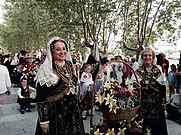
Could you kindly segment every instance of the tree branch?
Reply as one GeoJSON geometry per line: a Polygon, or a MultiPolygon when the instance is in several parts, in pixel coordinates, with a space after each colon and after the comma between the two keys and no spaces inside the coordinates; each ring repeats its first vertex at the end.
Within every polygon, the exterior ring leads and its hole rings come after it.
{"type": "Polygon", "coordinates": [[[139,14],[140,10],[140,0],[138,0],[137,5],[137,17],[138,15],[137,20],[137,24],[138,22],[137,27],[138,27],[137,34],[137,39],[139,44],[140,42],[140,12],[139,14]]]}
{"type": "Polygon", "coordinates": [[[140,33],[140,37],[142,37],[141,40],[142,41],[144,41],[143,36],[144,32],[143,34],[145,24],[146,16],[146,15],[148,8],[148,3],[150,2],[146,1],[147,2],[145,6],[143,11],[143,15],[142,20],[140,33]]]}
{"type": "MultiPolygon", "coordinates": [[[[87,34],[85,33],[87,33],[86,30],[86,24],[84,20],[83,9],[84,8],[80,5],[79,4],[77,11],[79,15],[82,22],[84,34],[83,33],[85,41],[86,42],[88,42],[87,34]],[[79,11],[80,8],[80,13],[79,11]]],[[[80,4],[80,1],[79,2],[80,4]]]]}
{"type": "Polygon", "coordinates": [[[153,27],[158,13],[161,6],[163,2],[163,0],[162,0],[159,5],[154,16],[154,17],[150,30],[148,37],[148,38],[145,44],[147,44],[151,36],[153,27]]]}
{"type": "MultiPolygon", "coordinates": [[[[149,9],[147,15],[146,20],[144,25],[143,38],[142,36],[143,42],[145,40],[147,27],[149,16],[150,13],[152,8],[152,1],[151,1],[149,9]]],[[[147,44],[144,45],[147,46],[147,44]]]]}
{"type": "Polygon", "coordinates": [[[127,49],[128,50],[132,51],[136,51],[138,49],[136,48],[132,48],[128,47],[124,41],[122,41],[123,45],[123,47],[127,49]]]}

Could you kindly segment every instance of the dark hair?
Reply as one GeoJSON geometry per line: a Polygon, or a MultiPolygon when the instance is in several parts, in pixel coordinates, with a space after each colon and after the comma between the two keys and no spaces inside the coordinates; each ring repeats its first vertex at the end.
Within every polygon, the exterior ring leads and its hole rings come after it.
{"type": "Polygon", "coordinates": [[[100,62],[103,66],[105,64],[110,61],[106,58],[108,57],[105,57],[101,59],[100,62]]]}
{"type": "Polygon", "coordinates": [[[82,67],[82,70],[85,70],[88,66],[92,66],[90,64],[84,63],[82,67]]]}
{"type": "Polygon", "coordinates": [[[111,62],[113,60],[115,60],[115,58],[111,58],[111,62]]]}
{"type": "Polygon", "coordinates": [[[20,54],[24,56],[27,52],[28,54],[28,51],[26,50],[20,50],[20,54]]]}
{"type": "Polygon", "coordinates": [[[115,60],[118,60],[119,57],[122,61],[123,60],[122,57],[123,56],[117,55],[119,56],[115,56],[115,60]]]}
{"type": "Polygon", "coordinates": [[[72,58],[73,65],[74,63],[75,65],[77,61],[76,58],[72,58]]]}
{"type": "Polygon", "coordinates": [[[96,60],[91,53],[88,57],[86,64],[96,64],[97,61],[96,60]]]}
{"type": "Polygon", "coordinates": [[[177,65],[173,64],[169,67],[173,67],[173,71],[176,71],[176,66],[177,65]]]}
{"type": "Polygon", "coordinates": [[[51,42],[50,47],[52,53],[53,51],[53,50],[55,43],[59,41],[59,42],[63,42],[65,45],[67,52],[68,50],[68,46],[66,42],[66,41],[59,39],[60,40],[55,40],[51,42]]]}
{"type": "Polygon", "coordinates": [[[28,82],[28,78],[24,76],[23,76],[20,78],[20,82],[22,82],[22,80],[27,80],[28,82]]]}

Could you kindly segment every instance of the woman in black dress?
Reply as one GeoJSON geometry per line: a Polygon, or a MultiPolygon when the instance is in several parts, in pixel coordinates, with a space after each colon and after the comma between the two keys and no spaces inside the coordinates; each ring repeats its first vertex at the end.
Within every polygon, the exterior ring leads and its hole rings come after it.
{"type": "Polygon", "coordinates": [[[142,96],[141,99],[142,99],[141,114],[143,121],[143,130],[147,129],[146,128],[151,130],[151,135],[168,135],[167,130],[165,117],[163,104],[165,104],[166,100],[165,101],[166,94],[165,96],[166,86],[166,78],[162,71],[162,70],[161,66],[156,65],[155,62],[155,55],[154,51],[150,48],[146,48],[141,54],[141,57],[143,61],[143,64],[136,72],[137,75],[141,85],[140,86],[142,96]]]}
{"type": "Polygon", "coordinates": [[[37,126],[35,135],[46,135],[44,134],[51,135],[85,135],[84,129],[83,122],[80,109],[78,103],[78,98],[76,94],[76,89],[77,77],[74,75],[72,63],[66,60],[67,53],[68,49],[67,43],[62,39],[58,37],[55,37],[50,40],[48,44],[46,58],[44,63],[42,64],[36,77],[37,85],[37,94],[36,101],[37,99],[38,119],[37,126]]]}

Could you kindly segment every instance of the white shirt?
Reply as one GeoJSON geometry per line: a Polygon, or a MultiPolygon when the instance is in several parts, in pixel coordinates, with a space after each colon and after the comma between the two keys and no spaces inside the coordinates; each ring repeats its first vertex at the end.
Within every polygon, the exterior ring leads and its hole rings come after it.
{"type": "Polygon", "coordinates": [[[81,77],[80,81],[86,83],[84,84],[89,84],[87,85],[92,84],[95,82],[93,82],[91,73],[89,73],[83,72],[81,76],[81,77]]]}
{"type": "MultiPolygon", "coordinates": [[[[24,98],[21,94],[22,89],[20,88],[19,87],[17,93],[19,97],[20,98],[24,98]]],[[[33,91],[36,92],[36,89],[30,86],[29,85],[29,89],[33,92],[33,91]]]]}
{"type": "Polygon", "coordinates": [[[93,86],[94,82],[93,82],[91,73],[89,73],[83,72],[81,76],[81,77],[80,81],[84,83],[82,85],[81,83],[80,90],[80,97],[84,97],[87,93],[87,91],[91,91],[92,89],[91,90],[92,87],[90,86],[93,86]]]}
{"type": "Polygon", "coordinates": [[[12,87],[11,86],[11,82],[8,69],[4,66],[2,65],[0,65],[0,94],[2,94],[9,90],[8,88],[12,87]]]}
{"type": "Polygon", "coordinates": [[[133,70],[135,71],[139,68],[139,64],[136,60],[132,65],[133,70]]]}

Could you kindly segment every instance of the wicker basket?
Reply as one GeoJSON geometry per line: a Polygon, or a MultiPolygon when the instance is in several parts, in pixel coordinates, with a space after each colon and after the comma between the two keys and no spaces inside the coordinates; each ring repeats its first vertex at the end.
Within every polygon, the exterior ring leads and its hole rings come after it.
{"type": "Polygon", "coordinates": [[[104,121],[121,121],[125,120],[127,121],[131,121],[132,118],[135,117],[140,107],[141,106],[136,106],[138,107],[131,108],[127,108],[124,110],[118,109],[117,112],[118,113],[110,112],[108,107],[105,107],[102,112],[103,114],[104,121]]]}
{"type": "MultiPolygon", "coordinates": [[[[110,110],[108,106],[104,105],[106,106],[104,106],[100,108],[102,113],[103,113],[104,122],[105,121],[121,121],[125,120],[129,121],[134,117],[135,117],[140,107],[140,105],[136,106],[132,108],[127,108],[123,110],[119,109],[118,109],[116,113],[108,111],[110,110]]],[[[124,64],[125,65],[127,65],[135,76],[136,81],[138,82],[138,80],[135,72],[130,65],[123,61],[119,60],[113,60],[115,61],[110,61],[101,67],[97,75],[95,80],[96,80],[98,79],[100,73],[103,72],[104,68],[109,64],[113,63],[114,62],[120,62],[124,64]]],[[[95,81],[94,86],[94,88],[92,92],[92,104],[94,107],[94,93],[96,85],[96,81],[95,81]]],[[[92,114],[91,116],[90,123],[91,127],[93,127],[93,119],[92,114]]],[[[139,91],[140,98],[140,102],[138,103],[141,103],[141,92],[139,91]]],[[[91,114],[93,113],[93,110],[91,110],[91,114]]]]}

